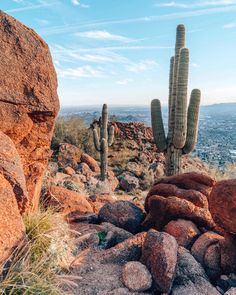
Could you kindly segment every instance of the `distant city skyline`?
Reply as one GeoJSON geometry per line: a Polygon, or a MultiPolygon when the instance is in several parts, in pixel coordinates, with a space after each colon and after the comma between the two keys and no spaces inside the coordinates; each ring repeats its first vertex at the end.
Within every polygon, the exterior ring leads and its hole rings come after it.
{"type": "Polygon", "coordinates": [[[189,93],[194,87],[202,90],[202,105],[229,102],[236,102],[236,0],[181,0],[177,1],[165,0],[50,0],[2,0],[0,8],[36,31],[49,45],[58,77],[58,92],[62,106],[97,105],[105,102],[111,105],[148,105],[153,98],[159,98],[163,105],[167,105],[168,91],[169,61],[174,52],[176,26],[181,22],[186,26],[187,34],[186,46],[190,49],[190,74],[189,93]]]}

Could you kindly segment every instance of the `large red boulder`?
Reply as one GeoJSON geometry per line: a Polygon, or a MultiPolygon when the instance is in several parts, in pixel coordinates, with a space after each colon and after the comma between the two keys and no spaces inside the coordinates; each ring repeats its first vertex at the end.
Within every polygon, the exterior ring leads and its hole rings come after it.
{"type": "Polygon", "coordinates": [[[134,234],[141,230],[141,224],[145,216],[143,210],[131,202],[127,201],[123,201],[121,200],[111,203],[106,203],[100,210],[98,216],[99,214],[99,219],[103,222],[109,222],[134,234]]]}
{"type": "Polygon", "coordinates": [[[160,184],[156,184],[149,192],[145,200],[145,209],[148,213],[149,209],[149,200],[151,196],[155,195],[164,196],[162,197],[176,196],[181,199],[184,199],[191,202],[195,205],[201,208],[205,208],[208,209],[208,201],[206,196],[200,192],[195,190],[189,189],[182,189],[173,184],[169,184],[161,183],[160,184]]]}
{"type": "Polygon", "coordinates": [[[171,221],[165,226],[164,231],[175,237],[176,240],[179,246],[182,246],[186,248],[190,247],[196,239],[200,234],[200,231],[192,221],[181,219],[177,219],[179,220],[173,220],[171,221]]]}
{"type": "Polygon", "coordinates": [[[28,193],[28,208],[37,208],[41,189],[42,179],[50,153],[50,145],[55,118],[59,109],[59,102],[57,94],[57,78],[48,46],[35,32],[0,10],[0,69],[0,129],[12,139],[20,155],[25,174],[28,193]]]}
{"type": "Polygon", "coordinates": [[[232,273],[236,273],[236,235],[234,234],[225,234],[225,239],[222,239],[220,242],[221,256],[221,266],[224,272],[225,273],[229,274],[232,273]]]}
{"type": "Polygon", "coordinates": [[[204,258],[208,248],[212,245],[217,244],[222,240],[224,240],[224,238],[220,235],[214,232],[209,232],[211,231],[207,232],[206,232],[203,234],[196,240],[191,249],[191,252],[195,259],[203,265],[204,265],[204,258]]]}
{"type": "Polygon", "coordinates": [[[74,191],[69,190],[63,187],[57,186],[52,186],[48,189],[47,196],[46,194],[47,198],[48,205],[55,207],[56,209],[64,215],[70,214],[71,213],[77,211],[81,213],[90,213],[94,212],[90,204],[87,200],[86,197],[74,191]]]}
{"type": "Polygon", "coordinates": [[[6,180],[4,176],[0,172],[0,205],[1,203],[0,210],[0,265],[6,260],[7,260],[12,253],[14,249],[24,237],[24,225],[18,207],[14,191],[13,193],[13,188],[10,183],[10,182],[6,180]]]}
{"type": "Polygon", "coordinates": [[[20,157],[16,149],[14,144],[10,138],[6,135],[0,131],[0,172],[11,185],[16,199],[18,204],[19,210],[22,212],[24,212],[27,206],[27,194],[25,178],[21,161],[20,157]]]}
{"type": "Polygon", "coordinates": [[[211,228],[216,227],[210,213],[207,209],[201,208],[186,200],[173,196],[167,198],[160,196],[152,196],[149,200],[149,212],[143,224],[143,228],[148,228],[152,227],[158,230],[162,230],[164,226],[172,220],[182,218],[180,219],[185,219],[190,220],[198,226],[202,227],[211,228]]]}
{"type": "Polygon", "coordinates": [[[169,293],[170,290],[175,277],[177,260],[177,254],[178,246],[176,241],[174,237],[166,233],[157,231],[152,229],[148,231],[143,245],[142,252],[141,262],[145,264],[151,273],[154,281],[156,285],[159,290],[165,293],[169,293]]]}
{"type": "Polygon", "coordinates": [[[213,188],[209,198],[209,204],[211,213],[216,224],[221,227],[227,232],[236,234],[236,178],[231,180],[224,180],[216,183],[216,184],[213,188]]]}
{"type": "Polygon", "coordinates": [[[157,184],[162,183],[169,184],[173,184],[177,186],[178,188],[198,191],[207,196],[209,196],[210,193],[212,188],[215,183],[215,180],[206,174],[194,172],[188,172],[190,173],[185,173],[178,175],[171,176],[158,179],[159,180],[155,183],[157,184]]]}

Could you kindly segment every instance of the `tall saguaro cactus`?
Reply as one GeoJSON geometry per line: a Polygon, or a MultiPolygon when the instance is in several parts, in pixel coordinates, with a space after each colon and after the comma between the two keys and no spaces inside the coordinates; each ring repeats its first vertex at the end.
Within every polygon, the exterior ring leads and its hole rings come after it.
{"type": "Polygon", "coordinates": [[[112,145],[113,144],[114,136],[114,127],[110,125],[108,129],[108,111],[107,106],[108,105],[104,104],[102,110],[102,114],[100,122],[100,139],[99,141],[99,136],[96,128],[93,128],[93,137],[95,148],[100,154],[100,158],[101,178],[102,182],[106,179],[107,175],[107,169],[108,163],[107,165],[108,153],[108,147],[112,145]]]}
{"type": "Polygon", "coordinates": [[[185,29],[184,25],[177,26],[175,53],[175,56],[171,57],[170,65],[169,86],[169,103],[168,134],[166,139],[163,122],[160,102],[158,99],[154,99],[151,103],[151,111],[153,135],[156,144],[159,151],[166,153],[166,175],[172,175],[181,173],[181,155],[190,153],[194,148],[197,141],[199,111],[201,94],[199,89],[192,90],[188,108],[187,105],[188,75],[189,73],[189,50],[185,46],[185,29]]]}

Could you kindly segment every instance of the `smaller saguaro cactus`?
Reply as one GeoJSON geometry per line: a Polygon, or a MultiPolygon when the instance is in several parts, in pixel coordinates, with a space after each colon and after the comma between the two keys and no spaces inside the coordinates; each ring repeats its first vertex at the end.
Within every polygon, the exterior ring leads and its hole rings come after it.
{"type": "Polygon", "coordinates": [[[107,176],[108,156],[108,147],[109,147],[113,144],[114,136],[114,126],[110,125],[108,128],[108,109],[106,104],[104,104],[102,110],[102,114],[100,122],[100,138],[99,140],[99,135],[97,130],[94,126],[93,131],[93,137],[95,149],[100,153],[100,160],[101,176],[101,180],[104,182],[107,176]]]}
{"type": "Polygon", "coordinates": [[[199,89],[194,89],[191,94],[189,105],[187,107],[187,93],[188,85],[189,63],[189,50],[185,46],[185,28],[182,24],[177,27],[176,39],[175,54],[170,61],[169,90],[169,110],[168,133],[166,138],[162,117],[161,106],[159,99],[154,99],[151,104],[152,129],[155,142],[159,151],[166,153],[166,175],[172,175],[181,173],[181,158],[183,154],[188,154],[194,149],[197,139],[199,110],[201,93],[199,89]]]}

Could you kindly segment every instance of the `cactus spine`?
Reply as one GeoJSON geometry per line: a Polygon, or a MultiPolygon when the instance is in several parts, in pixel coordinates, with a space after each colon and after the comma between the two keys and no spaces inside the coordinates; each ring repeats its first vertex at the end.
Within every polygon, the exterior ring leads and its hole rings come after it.
{"type": "Polygon", "coordinates": [[[100,122],[100,139],[99,141],[99,136],[96,128],[93,128],[93,137],[95,149],[100,153],[100,158],[101,178],[102,182],[106,179],[107,175],[107,170],[108,162],[107,164],[108,154],[108,147],[112,145],[113,144],[114,136],[114,127],[110,125],[108,129],[108,111],[107,106],[108,105],[104,104],[102,110],[102,114],[100,122]]]}
{"type": "Polygon", "coordinates": [[[158,99],[154,99],[151,104],[151,113],[153,134],[155,142],[159,151],[166,153],[166,175],[172,175],[181,173],[181,155],[190,153],[194,148],[197,141],[198,123],[199,112],[201,92],[197,89],[194,89],[191,94],[189,105],[187,108],[188,74],[189,76],[189,50],[185,46],[185,29],[184,25],[179,25],[177,28],[176,37],[175,56],[172,57],[170,61],[169,90],[169,103],[168,134],[166,138],[164,129],[160,102],[158,99]]]}

